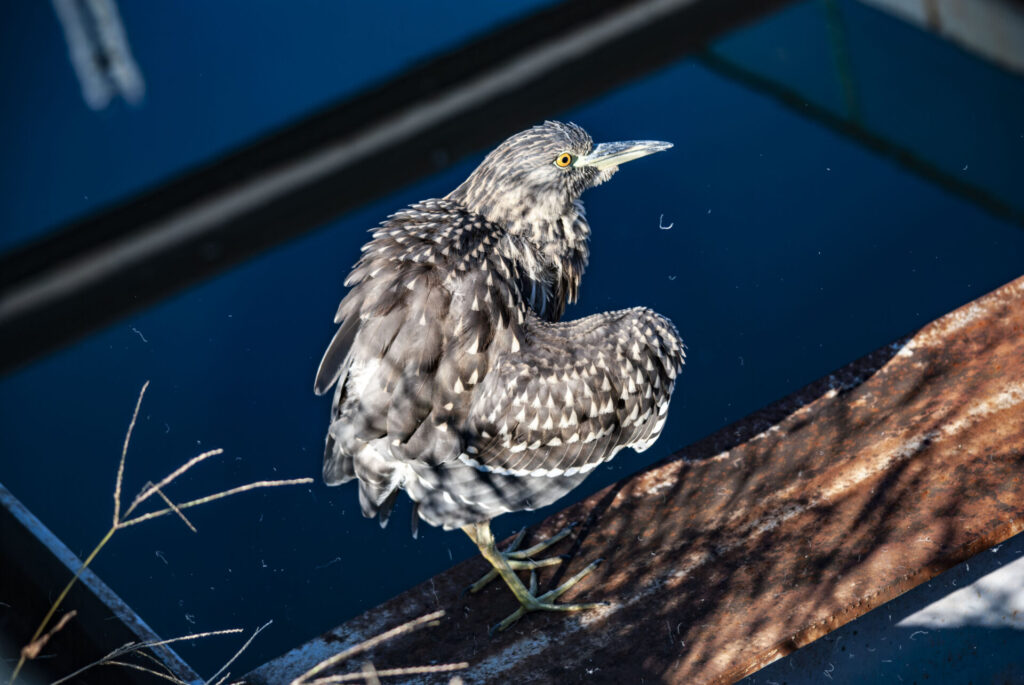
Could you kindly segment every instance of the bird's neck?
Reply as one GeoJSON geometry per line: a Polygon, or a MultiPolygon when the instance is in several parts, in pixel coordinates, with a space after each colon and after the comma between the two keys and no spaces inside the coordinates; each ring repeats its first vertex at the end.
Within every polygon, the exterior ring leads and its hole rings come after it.
{"type": "Polygon", "coordinates": [[[507,251],[516,264],[519,286],[524,298],[541,318],[556,321],[561,317],[567,302],[575,302],[579,283],[589,258],[589,241],[590,231],[581,202],[577,201],[557,218],[518,220],[505,223],[507,251]]]}
{"type": "Polygon", "coordinates": [[[481,216],[504,233],[503,249],[516,266],[517,281],[524,298],[541,318],[555,321],[560,318],[567,302],[576,301],[579,282],[589,257],[590,230],[581,200],[568,198],[562,193],[540,193],[514,185],[501,187],[501,193],[494,190],[500,185],[477,179],[475,174],[446,197],[450,201],[454,201],[470,212],[481,216]]]}

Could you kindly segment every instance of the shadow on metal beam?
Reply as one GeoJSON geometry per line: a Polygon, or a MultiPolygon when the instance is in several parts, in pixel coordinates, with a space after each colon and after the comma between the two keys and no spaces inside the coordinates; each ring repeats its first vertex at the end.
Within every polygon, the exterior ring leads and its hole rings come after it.
{"type": "Polygon", "coordinates": [[[788,0],[639,0],[628,4],[606,0],[569,0],[515,22],[219,160],[109,210],[69,225],[30,245],[0,256],[0,371],[7,371],[259,252],[301,234],[341,214],[437,170],[437,159],[454,160],[528,125],[699,49],[722,33],[785,4],[788,0]]]}

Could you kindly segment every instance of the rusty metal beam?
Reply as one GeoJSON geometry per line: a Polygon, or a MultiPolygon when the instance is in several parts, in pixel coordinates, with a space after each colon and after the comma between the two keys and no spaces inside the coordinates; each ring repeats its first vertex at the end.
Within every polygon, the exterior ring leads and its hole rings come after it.
{"type": "Polygon", "coordinates": [[[285,683],[323,657],[439,607],[449,612],[440,627],[387,643],[369,656],[378,667],[468,661],[464,682],[553,682],[590,675],[608,682],[733,682],[1024,529],[1024,277],[1020,278],[828,377],[547,519],[533,535],[551,534],[572,520],[585,522],[578,536],[556,551],[573,555],[569,567],[541,580],[549,585],[597,556],[607,562],[565,597],[566,601],[609,599],[611,607],[575,615],[530,615],[505,633],[489,638],[486,629],[513,609],[514,599],[495,583],[477,597],[462,597],[461,590],[487,567],[481,559],[468,560],[253,672],[251,683],[285,683]]]}

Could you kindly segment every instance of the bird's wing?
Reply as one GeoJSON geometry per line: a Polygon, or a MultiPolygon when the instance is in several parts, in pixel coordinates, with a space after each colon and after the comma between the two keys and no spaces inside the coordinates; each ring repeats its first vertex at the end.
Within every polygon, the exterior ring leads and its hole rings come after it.
{"type": "Polygon", "coordinates": [[[342,302],[336,318],[341,324],[321,363],[314,389],[322,393],[337,383],[330,431],[325,452],[324,473],[328,484],[342,483],[356,475],[363,483],[373,480],[351,461],[367,442],[387,438],[380,444],[396,460],[452,461],[462,451],[461,436],[455,429],[467,412],[464,390],[480,382],[487,373],[493,327],[508,331],[521,306],[507,282],[511,267],[493,246],[495,231],[459,208],[443,201],[426,201],[395,214],[380,226],[345,283],[352,289],[342,302]]]}
{"type": "Polygon", "coordinates": [[[341,324],[332,339],[319,365],[314,386],[314,392],[318,395],[324,394],[336,382],[340,381],[344,385],[344,377],[350,364],[349,353],[360,323],[358,313],[362,299],[357,293],[354,298],[351,294],[341,302],[335,322],[341,324]],[[349,310],[354,310],[354,314],[350,315],[345,314],[349,310]]]}
{"type": "Polygon", "coordinates": [[[684,347],[672,323],[648,309],[639,308],[600,314],[561,324],[532,323],[528,330],[530,342],[521,351],[500,361],[475,390],[464,434],[466,445],[462,460],[482,470],[513,476],[570,476],[589,471],[627,446],[642,451],[656,440],[663,427],[675,379],[684,361],[684,347]]]}
{"type": "MultiPolygon", "coordinates": [[[[353,353],[353,346],[367,340],[380,349],[362,351],[362,357],[384,354],[401,330],[405,318],[425,316],[429,324],[439,324],[446,314],[447,303],[438,290],[448,276],[462,277],[479,270],[485,262],[501,267],[504,279],[511,277],[508,263],[494,249],[494,229],[456,204],[442,200],[429,200],[411,206],[393,215],[374,230],[372,240],[363,247],[363,255],[344,282],[351,289],[339,306],[334,322],[340,325],[319,366],[314,387],[317,394],[323,394],[336,382],[342,383],[353,359],[361,356],[353,353]],[[372,326],[380,328],[371,333],[366,330],[372,326]]],[[[515,303],[507,299],[492,304],[501,308],[497,314],[506,326],[515,303]]],[[[487,290],[491,290],[491,278],[487,277],[487,290]]]]}

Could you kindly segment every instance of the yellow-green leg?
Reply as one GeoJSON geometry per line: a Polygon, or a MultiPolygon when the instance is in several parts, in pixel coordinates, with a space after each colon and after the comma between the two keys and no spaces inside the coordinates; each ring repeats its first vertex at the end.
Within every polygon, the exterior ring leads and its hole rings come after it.
{"type": "MultiPolygon", "coordinates": [[[[532,557],[552,546],[566,537],[571,533],[572,524],[555,535],[525,550],[518,549],[526,533],[525,527],[519,532],[505,550],[498,552],[506,559],[513,570],[533,570],[544,567],[558,565],[564,561],[564,557],[560,556],[552,557],[536,561],[532,557]]],[[[475,594],[499,576],[497,569],[493,568],[466,590],[475,594]]],[[[475,540],[474,535],[470,534],[471,539],[475,540]]]]}
{"type": "Polygon", "coordinates": [[[496,577],[501,577],[522,605],[513,613],[491,629],[491,633],[506,629],[527,613],[533,611],[577,611],[607,606],[607,602],[572,604],[553,604],[555,600],[576,584],[601,563],[600,559],[593,562],[558,587],[538,597],[535,568],[560,564],[562,559],[557,557],[536,561],[528,558],[567,536],[571,530],[566,529],[550,539],[526,550],[517,550],[525,531],[518,535],[508,549],[503,552],[497,549],[488,521],[463,526],[464,530],[494,569],[470,587],[470,592],[476,592],[496,577]],[[529,590],[515,573],[515,569],[527,569],[531,571],[531,582],[529,590]]]}

